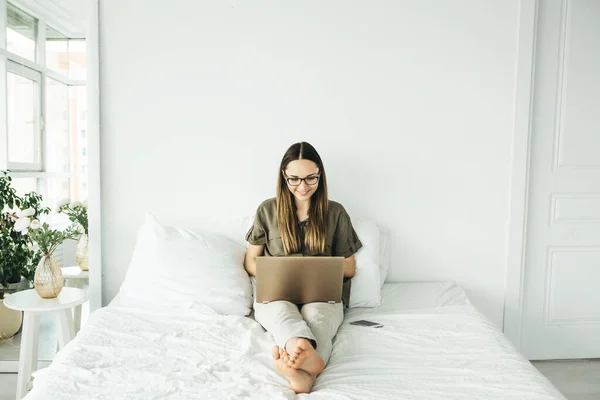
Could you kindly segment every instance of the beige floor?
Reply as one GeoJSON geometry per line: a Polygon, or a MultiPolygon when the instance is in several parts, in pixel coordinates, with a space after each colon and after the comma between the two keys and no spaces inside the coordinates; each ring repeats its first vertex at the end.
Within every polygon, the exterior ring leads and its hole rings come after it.
{"type": "Polygon", "coordinates": [[[600,358],[595,360],[559,361],[538,361],[533,363],[557,388],[569,400],[600,400],[600,358]]]}
{"type": "MultiPolygon", "coordinates": [[[[590,361],[582,360],[580,361],[546,361],[533,363],[565,396],[569,400],[600,400],[600,360],[596,360],[590,361]]],[[[0,400],[14,400],[15,397],[17,374],[0,374],[0,400]]]]}

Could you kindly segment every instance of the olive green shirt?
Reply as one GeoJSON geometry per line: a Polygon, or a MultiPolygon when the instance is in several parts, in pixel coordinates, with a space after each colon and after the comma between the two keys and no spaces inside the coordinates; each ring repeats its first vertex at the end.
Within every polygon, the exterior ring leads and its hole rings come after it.
{"type": "MultiPolygon", "coordinates": [[[[346,258],[351,256],[363,246],[358,237],[352,225],[351,220],[343,206],[339,203],[329,200],[326,234],[325,252],[311,252],[304,244],[304,232],[309,219],[297,223],[301,226],[301,240],[302,246],[301,253],[290,254],[289,256],[341,256],[346,258]]],[[[265,245],[264,256],[286,256],[280,232],[278,228],[277,220],[276,199],[272,198],[261,203],[257,210],[253,225],[246,234],[246,240],[253,245],[265,245]]],[[[348,277],[344,281],[342,298],[347,307],[349,303],[351,281],[348,277]]]]}

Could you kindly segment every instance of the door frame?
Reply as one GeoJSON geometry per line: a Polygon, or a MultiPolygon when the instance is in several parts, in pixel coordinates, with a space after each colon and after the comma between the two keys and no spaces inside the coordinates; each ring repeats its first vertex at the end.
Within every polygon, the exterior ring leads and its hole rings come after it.
{"type": "Polygon", "coordinates": [[[89,232],[88,240],[89,246],[88,260],[92,266],[89,272],[89,299],[90,313],[102,307],[102,281],[101,218],[101,174],[100,151],[100,62],[99,13],[99,0],[85,0],[85,31],[87,50],[87,99],[88,113],[87,117],[88,149],[88,210],[89,232]]]}
{"type": "Polygon", "coordinates": [[[526,264],[527,228],[530,175],[530,167],[533,107],[537,20],[538,0],[521,0],[519,5],[515,100],[513,114],[514,127],[513,132],[511,177],[510,183],[506,270],[503,328],[504,333],[517,349],[521,350],[522,324],[524,301],[524,279],[526,264]]]}

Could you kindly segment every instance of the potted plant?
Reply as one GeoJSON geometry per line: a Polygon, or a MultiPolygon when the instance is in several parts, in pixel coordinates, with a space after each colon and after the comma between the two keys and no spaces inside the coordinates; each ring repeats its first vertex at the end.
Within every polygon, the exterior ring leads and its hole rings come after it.
{"type": "Polygon", "coordinates": [[[54,258],[53,253],[56,249],[64,240],[70,239],[74,239],[80,234],[72,225],[63,231],[50,228],[50,225],[37,219],[32,219],[28,216],[23,216],[15,222],[15,230],[28,235],[33,243],[37,244],[42,254],[41,258],[35,270],[34,279],[34,287],[37,293],[43,298],[53,298],[57,297],[63,287],[64,281],[60,267],[54,258]]]}
{"type": "Polygon", "coordinates": [[[84,202],[75,201],[71,202],[70,199],[62,199],[57,205],[57,211],[66,214],[75,225],[80,233],[76,249],[76,261],[78,265],[83,271],[89,271],[88,260],[88,221],[87,204],[84,202]]]}
{"type": "Polygon", "coordinates": [[[8,175],[8,171],[0,171],[0,337],[9,338],[17,332],[22,322],[22,313],[4,308],[2,299],[9,294],[19,290],[30,288],[30,283],[34,278],[35,267],[41,258],[41,253],[33,247],[30,238],[15,230],[15,224],[20,217],[32,217],[37,218],[49,212],[47,208],[41,207],[42,197],[34,192],[27,194],[22,197],[17,195],[16,191],[12,186],[12,178],[8,175]]]}

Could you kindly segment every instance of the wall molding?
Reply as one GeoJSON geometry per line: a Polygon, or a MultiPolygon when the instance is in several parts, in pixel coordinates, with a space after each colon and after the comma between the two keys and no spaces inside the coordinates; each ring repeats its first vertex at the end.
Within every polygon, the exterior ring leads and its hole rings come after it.
{"type": "Polygon", "coordinates": [[[524,277],[525,271],[527,228],[527,214],[532,126],[536,41],[538,0],[521,0],[519,7],[519,21],[514,112],[514,120],[511,181],[510,186],[506,270],[505,295],[503,330],[508,339],[520,350],[522,329],[524,277]]]}

